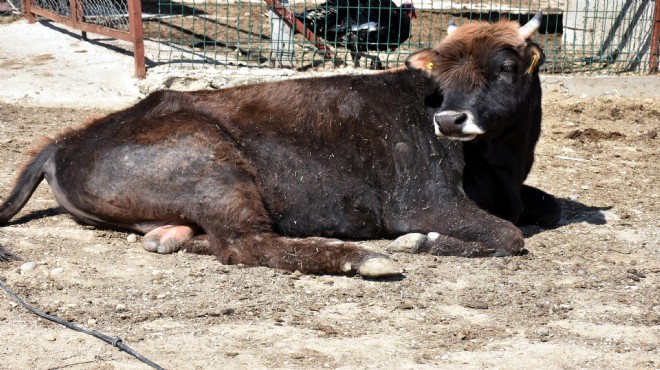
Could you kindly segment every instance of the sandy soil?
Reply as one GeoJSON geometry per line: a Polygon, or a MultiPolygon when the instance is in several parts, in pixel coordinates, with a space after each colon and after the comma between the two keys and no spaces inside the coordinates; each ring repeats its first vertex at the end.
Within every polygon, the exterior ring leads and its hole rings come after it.
{"type": "MultiPolygon", "coordinates": [[[[560,226],[552,230],[525,228],[528,256],[490,259],[441,258],[425,255],[393,255],[405,268],[405,278],[391,281],[367,281],[357,277],[309,276],[261,268],[222,265],[210,257],[182,253],[165,256],[148,253],[126,233],[80,226],[60,210],[44,182],[16,219],[0,228],[0,244],[21,256],[21,261],[0,264],[0,278],[23,298],[43,310],[92,329],[122,338],[128,345],[167,369],[247,368],[563,368],[656,369],[660,367],[660,225],[659,154],[660,100],[549,100],[545,101],[545,130],[537,152],[537,163],[528,182],[561,197],[565,211],[560,226]],[[37,262],[34,271],[20,271],[25,262],[37,262]]],[[[37,318],[14,303],[8,296],[0,293],[0,369],[144,369],[146,365],[96,339],[37,318]]],[[[4,197],[23,158],[22,152],[41,136],[81,122],[96,111],[0,105],[0,193],[4,197]]],[[[370,241],[363,244],[382,250],[387,241],[370,241]]]]}

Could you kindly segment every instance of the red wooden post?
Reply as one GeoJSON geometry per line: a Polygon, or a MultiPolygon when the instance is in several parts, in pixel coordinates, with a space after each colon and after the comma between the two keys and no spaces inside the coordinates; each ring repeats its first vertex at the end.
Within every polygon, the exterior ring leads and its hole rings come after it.
{"type": "Polygon", "coordinates": [[[134,56],[135,74],[137,78],[142,79],[146,77],[145,58],[144,47],[143,26],[141,4],[140,0],[128,0],[129,24],[130,32],[133,44],[134,44],[134,56]]]}
{"type": "Polygon", "coordinates": [[[23,12],[27,19],[29,23],[34,23],[36,22],[36,18],[35,14],[31,12],[31,0],[22,0],[22,6],[23,12]]]}
{"type": "Polygon", "coordinates": [[[660,54],[660,46],[659,48],[660,40],[660,0],[655,0],[654,20],[651,38],[650,58],[650,62],[649,67],[650,73],[658,73],[660,54]]]}

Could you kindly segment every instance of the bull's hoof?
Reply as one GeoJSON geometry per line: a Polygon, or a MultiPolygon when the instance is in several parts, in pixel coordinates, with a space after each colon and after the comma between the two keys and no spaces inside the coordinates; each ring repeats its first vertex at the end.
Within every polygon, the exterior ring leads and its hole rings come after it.
{"type": "Polygon", "coordinates": [[[385,248],[389,252],[417,253],[418,253],[420,249],[428,239],[427,235],[419,233],[410,233],[401,236],[396,239],[385,248]]]}
{"type": "Polygon", "coordinates": [[[154,229],[146,234],[143,239],[143,248],[148,251],[163,254],[169,254],[178,252],[181,248],[183,244],[193,236],[195,230],[191,227],[186,225],[165,225],[154,229]]]}
{"type": "Polygon", "coordinates": [[[159,240],[149,238],[145,238],[143,242],[143,248],[150,252],[162,254],[170,254],[175,253],[179,251],[182,244],[171,240],[167,240],[161,244],[159,240]]]}
{"type": "Polygon", "coordinates": [[[388,258],[377,257],[365,260],[359,267],[357,271],[361,276],[375,278],[380,277],[393,276],[397,276],[403,274],[403,270],[398,263],[395,262],[388,258]]]}

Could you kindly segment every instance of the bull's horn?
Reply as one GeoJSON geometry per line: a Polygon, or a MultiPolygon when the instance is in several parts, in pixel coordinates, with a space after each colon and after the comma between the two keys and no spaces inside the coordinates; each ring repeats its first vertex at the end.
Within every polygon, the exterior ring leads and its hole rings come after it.
{"type": "Polygon", "coordinates": [[[528,38],[537,31],[541,24],[542,16],[542,10],[539,10],[532,19],[519,29],[519,33],[522,37],[526,39],[528,38]]]}
{"type": "Polygon", "coordinates": [[[450,19],[448,23],[447,32],[448,35],[450,35],[456,30],[457,26],[453,19],[450,19]]]}

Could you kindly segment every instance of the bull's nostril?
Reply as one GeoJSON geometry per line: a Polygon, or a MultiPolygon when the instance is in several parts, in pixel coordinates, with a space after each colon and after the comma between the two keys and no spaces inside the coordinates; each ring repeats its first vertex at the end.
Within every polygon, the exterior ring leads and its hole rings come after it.
{"type": "Polygon", "coordinates": [[[462,112],[464,113],[460,113],[453,115],[454,124],[455,123],[456,125],[460,125],[462,124],[466,121],[468,117],[466,113],[462,112]]]}

